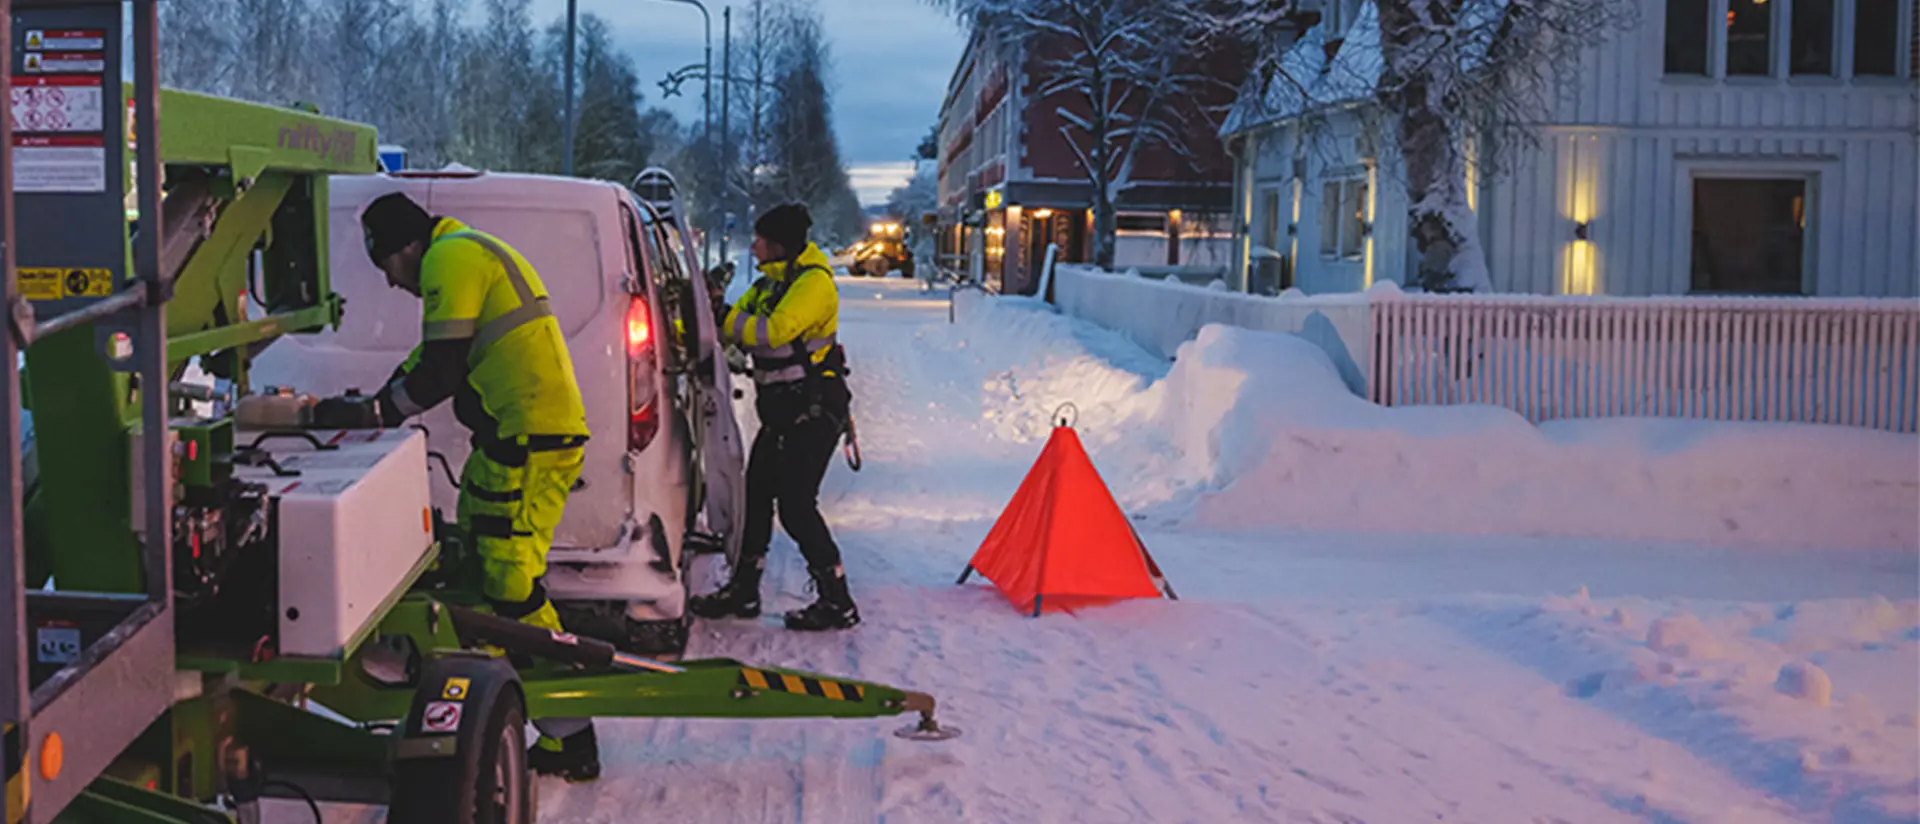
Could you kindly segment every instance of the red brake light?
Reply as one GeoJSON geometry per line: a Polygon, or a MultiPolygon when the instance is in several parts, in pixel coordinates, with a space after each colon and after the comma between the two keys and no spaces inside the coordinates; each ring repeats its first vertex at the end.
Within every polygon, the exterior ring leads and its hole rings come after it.
{"type": "Polygon", "coordinates": [[[642,298],[635,296],[631,301],[626,317],[626,336],[629,354],[637,355],[651,340],[651,320],[647,305],[642,298]]]}
{"type": "Polygon", "coordinates": [[[651,316],[649,306],[641,296],[632,296],[625,318],[625,333],[628,357],[629,418],[628,447],[630,451],[637,452],[645,450],[657,436],[660,426],[657,404],[651,341],[651,316]]]}

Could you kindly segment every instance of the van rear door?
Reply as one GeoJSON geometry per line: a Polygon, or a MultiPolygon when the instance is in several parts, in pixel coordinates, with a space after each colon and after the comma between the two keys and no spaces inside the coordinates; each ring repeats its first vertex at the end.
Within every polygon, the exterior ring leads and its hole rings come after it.
{"type": "Polygon", "coordinates": [[[655,209],[636,198],[632,204],[640,216],[650,251],[657,251],[664,280],[676,284],[674,289],[679,305],[674,310],[687,335],[685,374],[689,382],[687,414],[700,458],[705,490],[700,500],[704,522],[696,528],[710,537],[722,540],[729,559],[736,559],[743,536],[745,497],[745,449],[733,408],[731,378],[713,320],[713,312],[687,230],[674,219],[661,217],[655,209]]]}

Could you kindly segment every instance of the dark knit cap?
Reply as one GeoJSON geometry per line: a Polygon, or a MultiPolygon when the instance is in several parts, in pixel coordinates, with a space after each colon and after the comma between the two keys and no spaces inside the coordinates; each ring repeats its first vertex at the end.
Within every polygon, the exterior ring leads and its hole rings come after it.
{"type": "Polygon", "coordinates": [[[762,215],[755,223],[754,230],[756,234],[780,245],[790,257],[797,255],[807,246],[807,236],[813,224],[810,215],[804,204],[790,203],[777,206],[762,215]]]}
{"type": "Polygon", "coordinates": [[[376,199],[362,214],[363,235],[369,256],[377,262],[417,241],[430,241],[437,221],[424,209],[403,193],[395,192],[376,199]]]}

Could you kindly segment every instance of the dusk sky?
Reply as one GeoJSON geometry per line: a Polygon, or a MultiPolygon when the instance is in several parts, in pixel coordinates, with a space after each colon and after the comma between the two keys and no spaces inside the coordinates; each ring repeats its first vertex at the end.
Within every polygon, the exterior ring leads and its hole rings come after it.
{"type": "MultiPolygon", "coordinates": [[[[951,18],[918,0],[815,0],[823,15],[834,61],[833,100],[836,131],[856,188],[865,203],[883,202],[891,189],[906,181],[912,170],[911,154],[936,119],[948,80],[966,42],[951,18]]],[[[638,68],[647,105],[665,105],[686,123],[701,122],[701,84],[685,83],[680,97],[663,100],[658,83],[668,72],[703,60],[702,17],[694,6],[668,0],[579,0],[579,10],[606,18],[638,68]]],[[[722,60],[723,1],[706,0],[713,19],[714,65],[718,73],[722,60]]],[[[558,19],[565,12],[565,0],[534,0],[533,11],[539,21],[558,19]]],[[[736,42],[752,6],[751,0],[735,2],[736,42]]],[[[716,120],[720,113],[719,86],[715,87],[713,104],[716,120]]]]}

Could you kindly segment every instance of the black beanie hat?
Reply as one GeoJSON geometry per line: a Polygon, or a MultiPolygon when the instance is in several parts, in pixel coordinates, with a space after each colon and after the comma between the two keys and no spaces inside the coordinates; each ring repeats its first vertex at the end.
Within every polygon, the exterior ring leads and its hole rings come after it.
{"type": "Polygon", "coordinates": [[[777,206],[762,215],[755,223],[754,230],[756,234],[780,245],[789,257],[799,255],[807,245],[807,237],[812,225],[812,220],[805,206],[797,202],[777,206]]]}
{"type": "Polygon", "coordinates": [[[395,192],[376,199],[362,214],[363,234],[368,254],[376,263],[417,241],[430,241],[436,222],[429,213],[403,193],[395,192]]]}

